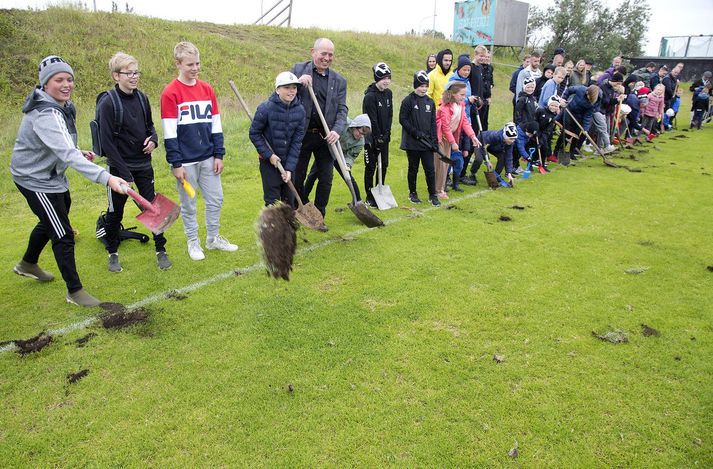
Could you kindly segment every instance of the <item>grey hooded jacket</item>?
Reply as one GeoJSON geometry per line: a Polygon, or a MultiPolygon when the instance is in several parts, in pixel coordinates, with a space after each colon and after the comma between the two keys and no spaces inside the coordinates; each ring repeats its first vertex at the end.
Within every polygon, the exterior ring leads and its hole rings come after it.
{"type": "Polygon", "coordinates": [[[28,97],[22,109],[24,114],[18,132],[11,158],[10,170],[15,183],[33,192],[62,193],[69,190],[69,182],[65,175],[65,171],[70,166],[87,178],[94,182],[106,185],[110,177],[108,172],[85,158],[77,147],[77,137],[75,123],[75,110],[71,102],[62,107],[52,97],[37,87],[28,97]]]}

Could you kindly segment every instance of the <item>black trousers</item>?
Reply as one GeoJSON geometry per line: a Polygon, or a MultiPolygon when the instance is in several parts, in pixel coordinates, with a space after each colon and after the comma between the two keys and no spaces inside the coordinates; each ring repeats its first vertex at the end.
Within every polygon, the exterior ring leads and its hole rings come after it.
{"type": "Polygon", "coordinates": [[[52,193],[34,192],[16,184],[19,190],[26,199],[29,206],[33,213],[40,219],[30,234],[28,244],[23,260],[28,263],[37,264],[41,253],[48,242],[52,241],[52,248],[57,265],[66,284],[68,290],[71,294],[83,288],[77,272],[74,253],[75,240],[68,216],[71,205],[71,199],[69,191],[61,193],[52,193]]]}
{"type": "Polygon", "coordinates": [[[432,151],[420,151],[406,150],[408,161],[408,170],[407,177],[409,192],[414,193],[416,192],[417,182],[417,176],[420,162],[424,170],[429,197],[433,197],[436,195],[435,188],[435,180],[434,155],[432,151]]]}
{"type": "MultiPolygon", "coordinates": [[[[569,151],[571,156],[577,153],[584,142],[586,138],[583,133],[577,138],[572,138],[569,151]]],[[[572,118],[568,114],[564,116],[564,125],[566,130],[570,131],[575,134],[580,134],[580,129],[572,118]]],[[[592,136],[593,140],[597,137],[592,136]]]]}
{"type": "Polygon", "coordinates": [[[367,198],[371,198],[370,194],[371,194],[370,190],[378,181],[377,166],[379,153],[381,153],[382,173],[382,182],[385,183],[386,179],[387,170],[389,163],[389,142],[385,142],[380,145],[376,143],[365,145],[364,150],[364,160],[365,164],[364,181],[365,191],[367,198]]]}
{"type": "MultiPolygon", "coordinates": [[[[125,205],[129,196],[109,190],[109,205],[106,218],[106,232],[107,250],[110,254],[118,252],[120,226],[123,219],[125,205]]],[[[139,170],[129,170],[133,178],[134,185],[139,194],[149,201],[153,201],[155,196],[154,183],[154,170],[149,166],[147,169],[139,170]]],[[[165,251],[166,239],[163,234],[154,234],[153,237],[156,252],[161,252],[165,251]]],[[[110,166],[109,170],[112,175],[118,176],[118,170],[110,166]]]]}
{"type": "Polygon", "coordinates": [[[489,111],[490,105],[486,104],[482,104],[484,105],[477,111],[479,114],[483,128],[480,130],[488,130],[488,125],[489,111]]]}
{"type": "MultiPolygon", "coordinates": [[[[310,195],[317,179],[318,171],[317,165],[314,162],[309,173],[305,182],[305,192],[310,195]]],[[[350,170],[350,178],[356,195],[357,201],[362,201],[361,196],[359,188],[350,170]]],[[[337,172],[346,183],[346,181],[340,169],[336,160],[333,160],[333,165],[337,172]]]]}
{"type": "Polygon", "coordinates": [[[259,161],[259,168],[261,176],[263,191],[263,197],[265,206],[272,205],[279,201],[292,205],[296,203],[293,195],[289,189],[287,184],[283,181],[279,170],[272,165],[269,160],[260,158],[259,161]]]}
{"type": "Polygon", "coordinates": [[[299,158],[295,173],[294,182],[297,190],[301,197],[303,202],[308,200],[308,194],[305,190],[305,181],[312,154],[314,154],[318,182],[315,195],[314,204],[324,217],[331,192],[333,173],[333,159],[328,146],[321,134],[317,133],[307,132],[303,140],[299,158]]]}

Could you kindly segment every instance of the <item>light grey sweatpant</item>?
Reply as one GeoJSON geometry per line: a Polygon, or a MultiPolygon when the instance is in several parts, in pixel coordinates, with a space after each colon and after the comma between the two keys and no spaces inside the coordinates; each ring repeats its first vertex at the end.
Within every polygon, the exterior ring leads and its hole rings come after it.
{"type": "MultiPolygon", "coordinates": [[[[220,224],[220,215],[223,202],[223,193],[220,175],[216,175],[213,170],[214,158],[212,157],[198,163],[184,166],[186,180],[193,186],[197,193],[201,194],[205,203],[205,217],[206,229],[208,237],[218,236],[220,224]]],[[[176,184],[181,204],[181,216],[183,220],[185,234],[188,240],[198,239],[198,226],[196,212],[197,195],[192,200],[185,191],[180,181],[176,180],[176,184]]]]}
{"type": "Polygon", "coordinates": [[[593,115],[592,125],[594,126],[597,132],[597,146],[603,149],[609,146],[610,142],[606,119],[603,113],[599,112],[595,112],[593,115]]]}

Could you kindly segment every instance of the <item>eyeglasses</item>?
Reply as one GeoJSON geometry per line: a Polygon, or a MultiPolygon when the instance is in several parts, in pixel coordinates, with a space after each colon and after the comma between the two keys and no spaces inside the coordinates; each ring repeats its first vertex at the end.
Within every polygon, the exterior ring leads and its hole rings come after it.
{"type": "Polygon", "coordinates": [[[120,71],[116,73],[118,73],[124,75],[131,78],[135,77],[139,77],[141,76],[141,72],[139,71],[130,71],[124,72],[120,71]]]}

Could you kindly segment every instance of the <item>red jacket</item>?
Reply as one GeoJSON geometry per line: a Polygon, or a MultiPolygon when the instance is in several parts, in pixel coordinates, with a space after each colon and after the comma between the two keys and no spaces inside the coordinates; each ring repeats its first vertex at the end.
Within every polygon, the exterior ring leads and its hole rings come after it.
{"type": "Polygon", "coordinates": [[[442,104],[439,107],[436,114],[437,136],[439,141],[441,141],[444,135],[451,145],[459,143],[460,134],[463,129],[469,138],[475,138],[474,130],[468,120],[465,109],[465,102],[460,102],[461,116],[459,124],[455,132],[451,132],[450,126],[453,113],[453,106],[457,105],[456,103],[442,104]]]}

